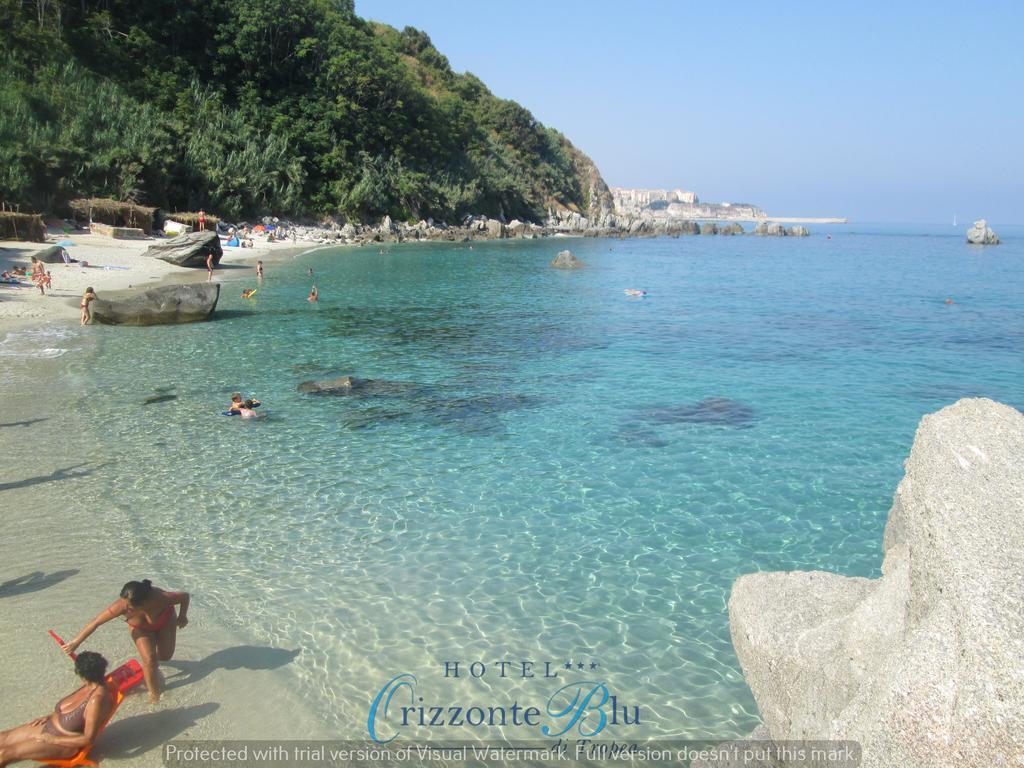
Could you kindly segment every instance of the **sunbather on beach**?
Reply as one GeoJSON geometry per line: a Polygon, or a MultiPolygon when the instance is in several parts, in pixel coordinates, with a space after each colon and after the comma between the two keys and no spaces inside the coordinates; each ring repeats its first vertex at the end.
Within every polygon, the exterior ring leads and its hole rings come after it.
{"type": "Polygon", "coordinates": [[[123,616],[131,629],[130,634],[140,654],[145,678],[151,702],[158,702],[160,694],[158,671],[158,661],[169,661],[174,655],[177,628],[186,626],[188,622],[187,614],[190,598],[189,593],[168,591],[152,586],[149,579],[141,581],[131,581],[125,584],[120,593],[120,598],[99,614],[71,641],[61,646],[65,652],[71,653],[99,627],[115,618],[123,616]],[[180,611],[176,614],[174,605],[180,605],[180,611]]]}
{"type": "Polygon", "coordinates": [[[105,681],[107,661],[101,654],[87,651],[79,654],[75,662],[75,671],[83,682],[82,687],[60,700],[53,712],[12,729],[0,732],[0,768],[21,760],[67,759],[94,741],[113,707],[113,696],[105,681]]]}
{"type": "Polygon", "coordinates": [[[81,325],[84,325],[91,321],[90,303],[98,298],[92,287],[87,287],[80,302],[80,307],[82,311],[81,320],[81,325]]]}

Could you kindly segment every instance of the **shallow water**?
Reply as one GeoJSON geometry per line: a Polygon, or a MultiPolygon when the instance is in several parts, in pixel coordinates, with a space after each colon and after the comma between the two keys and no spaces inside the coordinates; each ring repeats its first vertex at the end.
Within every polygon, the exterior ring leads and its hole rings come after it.
{"type": "MultiPolygon", "coordinates": [[[[60,357],[58,383],[89,428],[95,464],[85,479],[98,525],[116,525],[132,553],[204,597],[226,623],[263,643],[302,649],[290,672],[338,736],[363,737],[372,697],[394,675],[413,673],[424,705],[541,706],[558,686],[579,679],[604,681],[620,702],[641,707],[641,724],[610,726],[604,736],[722,738],[748,733],[759,719],[730,644],[726,605],[731,583],[740,574],[762,570],[823,569],[856,576],[878,576],[885,518],[920,416],[968,395],[1024,406],[1024,232],[1002,227],[1003,246],[971,249],[949,228],[834,227],[834,239],[703,238],[439,244],[325,250],[267,267],[267,280],[252,301],[238,295],[256,282],[250,272],[227,272],[217,322],[170,328],[73,330],[27,342],[23,333],[0,344],[0,355],[60,357]],[[443,677],[443,664],[450,661],[551,660],[559,679],[443,677]],[[346,374],[387,383],[347,396],[301,394],[298,383],[346,374]],[[263,399],[265,419],[247,422],[219,415],[234,389],[263,399]],[[552,271],[546,263],[565,246],[589,265],[582,271],[552,271]],[[322,300],[306,303],[311,265],[322,300]],[[647,288],[647,298],[627,297],[624,288],[647,288]]],[[[487,728],[406,728],[402,737],[478,738],[487,728]]],[[[507,727],[509,738],[537,738],[536,729],[507,727]]]]}

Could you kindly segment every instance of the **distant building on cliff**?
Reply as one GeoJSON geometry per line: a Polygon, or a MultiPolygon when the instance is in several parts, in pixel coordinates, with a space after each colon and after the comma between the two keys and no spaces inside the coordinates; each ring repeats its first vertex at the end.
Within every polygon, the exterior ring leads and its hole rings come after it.
{"type": "Polygon", "coordinates": [[[661,189],[629,189],[611,186],[615,214],[627,216],[639,216],[659,218],[714,219],[735,219],[748,220],[765,218],[766,214],[760,207],[746,203],[701,203],[695,192],[678,189],[669,190],[661,189]]]}

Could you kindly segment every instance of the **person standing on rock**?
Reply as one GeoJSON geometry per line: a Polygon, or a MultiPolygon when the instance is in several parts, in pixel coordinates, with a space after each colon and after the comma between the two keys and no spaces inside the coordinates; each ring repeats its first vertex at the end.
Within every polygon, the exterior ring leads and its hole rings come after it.
{"type": "Polygon", "coordinates": [[[199,231],[205,231],[206,225],[206,216],[204,210],[200,210],[198,213],[198,225],[199,231]]]}
{"type": "Polygon", "coordinates": [[[84,326],[91,321],[90,303],[98,298],[92,287],[87,287],[80,302],[80,307],[82,311],[81,320],[80,324],[84,326]]]}

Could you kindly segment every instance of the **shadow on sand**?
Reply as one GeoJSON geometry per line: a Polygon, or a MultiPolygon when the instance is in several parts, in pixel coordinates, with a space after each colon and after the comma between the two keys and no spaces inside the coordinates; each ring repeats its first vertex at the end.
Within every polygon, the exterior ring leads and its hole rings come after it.
{"type": "Polygon", "coordinates": [[[30,426],[30,425],[48,420],[48,417],[39,417],[20,421],[0,423],[0,428],[22,426],[30,426]]]}
{"type": "Polygon", "coordinates": [[[300,653],[299,649],[290,650],[281,648],[248,646],[238,646],[217,651],[199,661],[193,661],[174,659],[161,665],[178,668],[180,672],[166,677],[166,689],[168,690],[195,683],[203,679],[217,669],[226,669],[271,670],[292,662],[300,653]]]}
{"type": "Polygon", "coordinates": [[[26,575],[0,583],[0,598],[30,593],[42,590],[55,585],[80,572],[76,569],[56,571],[49,574],[40,571],[36,571],[26,575]]]}
{"type": "Polygon", "coordinates": [[[116,719],[105,730],[93,755],[93,759],[111,758],[117,760],[135,758],[147,752],[160,749],[165,743],[174,739],[193,727],[201,719],[210,715],[220,707],[215,703],[206,703],[183,708],[166,710],[116,719]]]}
{"type": "Polygon", "coordinates": [[[48,475],[42,475],[6,483],[0,483],[0,491],[10,490],[28,487],[48,482],[77,478],[89,475],[106,464],[101,464],[89,469],[79,469],[83,467],[91,466],[89,461],[64,468],[55,470],[48,475]]]}

